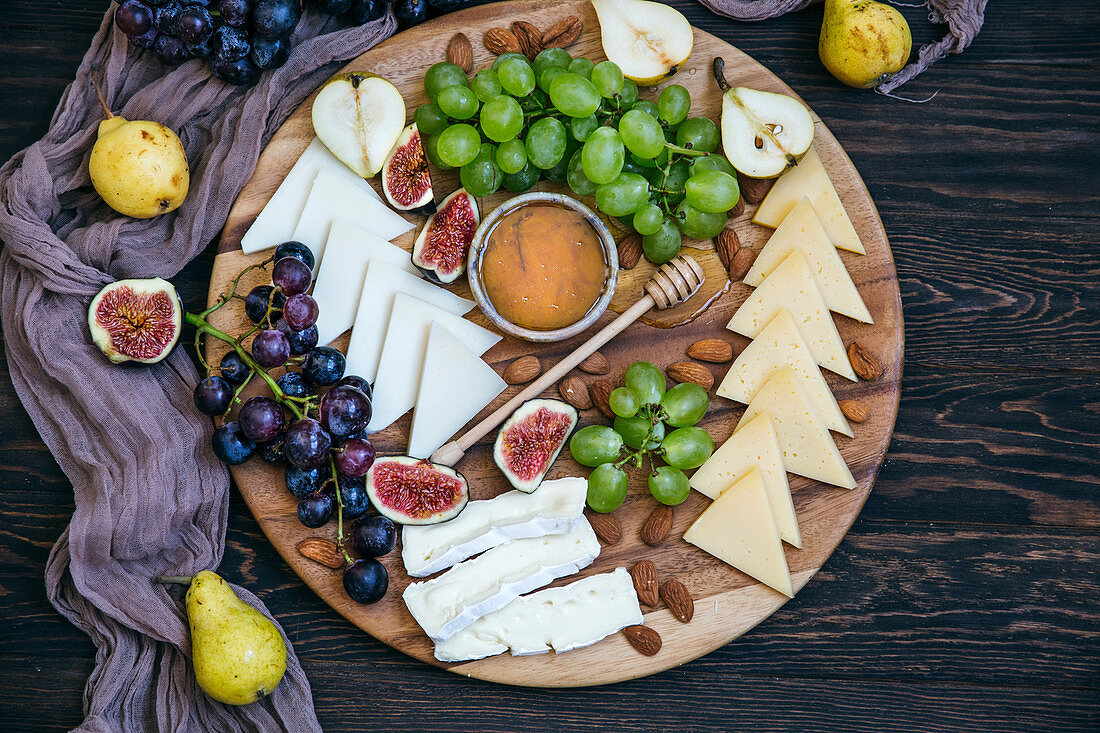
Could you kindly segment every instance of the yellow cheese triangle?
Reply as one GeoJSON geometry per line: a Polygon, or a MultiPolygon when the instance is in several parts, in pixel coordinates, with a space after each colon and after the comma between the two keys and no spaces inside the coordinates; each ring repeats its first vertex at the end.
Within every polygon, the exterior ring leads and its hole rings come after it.
{"type": "Polygon", "coordinates": [[[816,363],[855,382],[856,376],[847,357],[843,343],[809,268],[805,255],[795,249],[785,258],[735,312],[726,328],[754,339],[782,308],[791,313],[816,363]]]}
{"type": "Polygon", "coordinates": [[[826,304],[832,311],[866,323],[874,323],[836,248],[830,241],[809,199],[804,196],[783,220],[760,252],[744,280],[747,285],[758,286],[770,274],[791,251],[798,249],[805,255],[811,271],[826,304]]]}
{"type": "Polygon", "coordinates": [[[753,470],[760,471],[774,523],[781,539],[798,548],[802,546],[801,537],[779,444],[769,415],[762,413],[737,430],[691,477],[690,486],[712,499],[716,499],[733,484],[753,470]]]}
{"type": "Polygon", "coordinates": [[[784,366],[764,385],[748,406],[738,424],[738,429],[763,412],[770,415],[783,455],[783,463],[788,471],[802,476],[849,489],[854,488],[856,483],[835,443],[823,425],[815,409],[804,395],[792,370],[784,366]]]}
{"type": "Polygon", "coordinates": [[[793,597],[793,589],[784,551],[772,518],[760,471],[753,469],[728,489],[702,513],[684,535],[686,541],[789,597],[793,597]]]}
{"type": "Polygon", "coordinates": [[[738,356],[718,387],[717,395],[748,405],[766,382],[783,366],[789,366],[809,400],[814,406],[827,428],[851,437],[852,433],[849,425],[789,312],[782,308],[775,316],[738,356]]]}
{"type": "Polygon", "coordinates": [[[865,255],[865,250],[815,149],[811,148],[798,164],[779,178],[759,206],[752,222],[775,229],[803,196],[810,199],[830,240],[836,247],[865,255]]]}

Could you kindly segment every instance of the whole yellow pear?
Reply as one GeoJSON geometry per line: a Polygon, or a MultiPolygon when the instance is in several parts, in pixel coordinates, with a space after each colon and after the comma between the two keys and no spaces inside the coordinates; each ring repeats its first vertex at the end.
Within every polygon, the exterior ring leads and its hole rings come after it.
{"type": "Polygon", "coordinates": [[[204,691],[215,699],[230,705],[244,705],[254,702],[271,693],[285,673],[287,653],[283,639],[276,627],[258,611],[240,600],[226,581],[212,571],[202,571],[192,578],[186,597],[186,608],[191,631],[193,667],[197,681],[204,691]]]}
{"type": "Polygon", "coordinates": [[[844,84],[859,88],[870,88],[881,82],[885,77],[898,72],[904,67],[910,54],[912,43],[910,28],[901,13],[892,6],[872,0],[825,0],[824,15],[819,41],[819,56],[828,71],[844,84]]]}

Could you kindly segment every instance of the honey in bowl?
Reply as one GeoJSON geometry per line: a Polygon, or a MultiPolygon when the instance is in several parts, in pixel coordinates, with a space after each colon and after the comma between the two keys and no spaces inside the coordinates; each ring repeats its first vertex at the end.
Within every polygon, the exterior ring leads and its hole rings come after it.
{"type": "Polygon", "coordinates": [[[502,317],[515,325],[532,330],[549,331],[566,327],[580,321],[598,301],[606,285],[608,266],[598,233],[579,211],[555,204],[526,204],[504,215],[488,234],[481,260],[481,278],[487,299],[502,317]]]}

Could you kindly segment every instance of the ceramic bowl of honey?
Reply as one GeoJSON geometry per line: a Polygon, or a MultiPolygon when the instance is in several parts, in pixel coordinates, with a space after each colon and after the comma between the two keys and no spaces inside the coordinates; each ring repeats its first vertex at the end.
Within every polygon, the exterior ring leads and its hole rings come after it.
{"type": "Polygon", "coordinates": [[[469,253],[468,267],[469,279],[475,301],[493,324],[506,333],[528,341],[545,342],[565,340],[581,333],[595,323],[606,310],[614,294],[619,272],[616,243],[606,225],[590,208],[568,196],[544,192],[532,192],[515,197],[503,203],[484,218],[475,233],[469,253]]]}

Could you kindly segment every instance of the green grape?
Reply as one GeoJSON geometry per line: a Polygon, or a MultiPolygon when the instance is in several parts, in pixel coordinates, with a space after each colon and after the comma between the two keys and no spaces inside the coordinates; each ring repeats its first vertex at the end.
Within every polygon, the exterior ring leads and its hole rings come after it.
{"type": "Polygon", "coordinates": [[[628,479],[626,473],[609,462],[596,467],[589,476],[587,487],[587,505],[598,513],[608,513],[617,509],[622,503],[625,498],[628,488],[628,479]]]}
{"type": "Polygon", "coordinates": [[[590,59],[581,57],[572,60],[568,66],[568,70],[585,78],[590,79],[595,63],[590,59]]]}
{"type": "Polygon", "coordinates": [[[564,155],[567,142],[567,134],[564,124],[558,119],[551,117],[544,117],[534,122],[529,129],[526,136],[526,143],[528,159],[539,168],[546,169],[550,168],[557,164],[564,155]]]}
{"type": "Polygon", "coordinates": [[[647,169],[637,164],[629,154],[624,159],[624,163],[621,172],[624,173],[635,173],[643,176],[647,171],[647,169]]]}
{"type": "Polygon", "coordinates": [[[443,88],[438,94],[437,103],[440,109],[451,118],[458,120],[465,120],[477,113],[479,106],[478,98],[469,87],[454,85],[443,88]]]}
{"type": "Polygon", "coordinates": [[[611,428],[603,425],[589,425],[577,431],[570,440],[569,447],[574,460],[583,465],[593,467],[616,461],[619,457],[623,444],[623,438],[611,428]]]}
{"type": "Polygon", "coordinates": [[[593,182],[599,184],[609,183],[617,178],[621,171],[624,161],[624,148],[621,138],[615,129],[608,127],[601,127],[590,134],[582,149],[582,158],[584,173],[593,182]]]}
{"type": "Polygon", "coordinates": [[[674,213],[678,227],[683,234],[694,239],[708,239],[718,235],[726,227],[727,219],[725,213],[714,213],[701,211],[692,206],[685,200],[679,204],[674,213]]]}
{"type": "Polygon", "coordinates": [[[600,97],[592,83],[587,78],[568,72],[557,75],[551,84],[548,90],[551,102],[558,110],[571,117],[588,117],[594,114],[599,107],[600,97]]]}
{"type": "Polygon", "coordinates": [[[432,135],[423,140],[423,148],[426,156],[431,163],[437,168],[441,170],[448,170],[454,167],[444,162],[439,158],[438,151],[438,143],[441,135],[432,135]]]}
{"type": "Polygon", "coordinates": [[[554,80],[559,76],[568,72],[565,68],[558,66],[548,66],[538,77],[538,88],[548,92],[554,80]]]}
{"type": "Polygon", "coordinates": [[[673,191],[678,193],[666,195],[666,199],[671,206],[680,202],[683,198],[686,181],[690,175],[690,166],[685,160],[676,160],[669,168],[664,180],[662,188],[668,191],[673,191]]]}
{"type": "Polygon", "coordinates": [[[479,152],[473,161],[461,167],[460,174],[460,180],[463,187],[472,195],[476,197],[488,196],[496,191],[500,186],[504,175],[494,158],[494,145],[485,142],[480,148],[479,152]]]}
{"type": "Polygon", "coordinates": [[[665,393],[660,403],[665,412],[665,421],[670,425],[677,428],[681,428],[694,425],[704,417],[709,406],[709,398],[707,392],[697,384],[686,382],[675,385],[665,393]]]}
{"type": "Polygon", "coordinates": [[[627,418],[634,417],[637,413],[641,406],[640,401],[635,393],[631,390],[625,387],[618,387],[612,391],[609,397],[609,405],[613,413],[618,416],[627,418]]]}
{"type": "Polygon", "coordinates": [[[612,183],[600,185],[595,194],[596,203],[599,209],[610,216],[625,216],[633,214],[639,207],[647,201],[649,194],[649,188],[648,183],[644,177],[637,173],[622,172],[612,183]]]}
{"type": "Polygon", "coordinates": [[[724,156],[715,154],[698,157],[692,161],[690,171],[691,175],[709,171],[717,171],[725,173],[736,178],[737,175],[736,170],[724,156]]]}
{"type": "Polygon", "coordinates": [[[654,233],[659,230],[664,219],[664,214],[660,207],[652,203],[647,202],[637,209],[632,220],[632,225],[635,231],[642,235],[649,235],[654,233]]]}
{"type": "Polygon", "coordinates": [[[710,457],[714,450],[713,441],[707,431],[698,427],[681,427],[666,435],[662,443],[665,461],[672,466],[685,470],[698,468],[710,457]]]}
{"type": "Polygon", "coordinates": [[[423,135],[434,135],[440,132],[448,126],[449,122],[446,116],[436,103],[431,102],[420,105],[414,113],[414,118],[418,131],[423,135]]]}
{"type": "Polygon", "coordinates": [[[677,505],[686,500],[690,492],[690,481],[684,472],[678,468],[671,466],[661,466],[649,477],[648,484],[651,494],[658,502],[671,506],[677,505]]]}
{"type": "Polygon", "coordinates": [[[689,114],[691,101],[690,94],[686,88],[676,83],[665,88],[658,97],[657,106],[660,119],[672,126],[676,126],[683,122],[689,114]]]}
{"type": "Polygon", "coordinates": [[[622,108],[627,109],[631,108],[638,99],[638,87],[632,80],[624,78],[621,91],[619,93],[620,97],[619,101],[622,108]]]}
{"type": "Polygon", "coordinates": [[[528,162],[526,166],[519,172],[512,174],[505,174],[503,178],[503,184],[504,188],[513,193],[521,193],[529,190],[538,182],[541,172],[537,167],[528,162]]]}
{"type": "Polygon", "coordinates": [[[666,383],[665,374],[655,365],[646,361],[638,361],[629,366],[624,375],[625,386],[633,391],[639,398],[643,405],[659,403],[666,390],[666,383]]]}
{"type": "Polygon", "coordinates": [[[655,159],[649,158],[643,158],[628,152],[627,160],[631,161],[641,168],[646,169],[652,169],[656,167],[655,159]]]}
{"type": "Polygon", "coordinates": [[[580,144],[569,138],[566,145],[566,150],[557,163],[553,166],[544,170],[542,174],[545,179],[554,183],[566,183],[570,160],[573,155],[579,150],[580,144]]]}
{"type": "Polygon", "coordinates": [[[523,112],[519,104],[513,97],[506,95],[499,95],[486,102],[483,106],[479,117],[482,130],[489,139],[499,143],[514,139],[522,132],[524,121],[523,112]]]}
{"type": "Polygon", "coordinates": [[[585,142],[590,134],[599,127],[599,123],[595,115],[591,115],[587,117],[575,117],[570,119],[570,128],[571,136],[578,142],[585,142]]]}
{"type": "Polygon", "coordinates": [[[536,81],[534,71],[526,57],[521,55],[507,59],[496,70],[499,80],[504,90],[515,97],[523,97],[530,93],[535,87],[536,81]]]}
{"type": "Polygon", "coordinates": [[[598,187],[598,185],[589,180],[584,173],[582,158],[582,151],[579,150],[572,155],[568,164],[566,181],[572,191],[579,196],[589,196],[594,194],[598,187]]]}
{"type": "Polygon", "coordinates": [[[668,151],[666,147],[662,146],[660,153],[654,158],[645,158],[632,154],[628,157],[641,167],[649,169],[663,167],[668,161],[668,151]]]}
{"type": "Polygon", "coordinates": [[[521,59],[525,62],[527,62],[527,58],[524,54],[516,52],[507,52],[502,54],[495,59],[490,68],[494,71],[499,72],[499,67],[505,62],[513,58],[521,59]]]}
{"type": "Polygon", "coordinates": [[[477,156],[481,147],[481,138],[477,130],[469,124],[459,123],[450,126],[438,134],[438,155],[441,161],[450,167],[461,167],[473,161],[477,156]]]}
{"type": "Polygon", "coordinates": [[[719,143],[719,130],[713,121],[705,117],[693,117],[684,121],[676,130],[676,144],[696,151],[711,152],[717,148],[719,143]]]}
{"type": "Polygon", "coordinates": [[[619,123],[618,128],[623,144],[633,154],[641,158],[654,159],[665,147],[665,142],[660,124],[655,117],[636,109],[632,109],[624,114],[619,123]]]}
{"type": "MultiPolygon", "coordinates": [[[[664,171],[657,168],[640,168],[642,174],[655,189],[662,189],[664,182],[664,171]]],[[[658,196],[663,198],[665,194],[658,194],[658,196]]]]}
{"type": "Polygon", "coordinates": [[[502,87],[495,71],[491,69],[483,69],[477,73],[472,81],[472,88],[479,100],[483,103],[487,102],[494,97],[502,93],[502,87]]]}
{"type": "Polygon", "coordinates": [[[497,164],[505,174],[517,173],[527,165],[527,157],[526,146],[521,140],[511,139],[500,144],[496,149],[495,160],[497,164]]]}
{"type": "Polygon", "coordinates": [[[652,102],[648,100],[639,100],[632,105],[631,109],[646,113],[655,119],[659,118],[657,106],[652,102]]]}
{"type": "Polygon", "coordinates": [[[665,218],[657,231],[652,234],[642,236],[642,242],[643,252],[648,260],[655,264],[663,264],[669,261],[679,253],[681,245],[681,235],[679,230],[670,218],[665,218]]]}
{"type": "Polygon", "coordinates": [[[430,67],[425,74],[424,81],[424,87],[428,97],[432,101],[437,101],[437,96],[442,89],[455,85],[468,87],[469,82],[464,71],[455,64],[447,62],[439,62],[430,67]]]}
{"type": "Polygon", "coordinates": [[[740,194],[737,179],[721,171],[704,171],[691,176],[685,183],[685,199],[692,206],[704,212],[713,213],[724,213],[730,210],[737,202],[740,194]]]}
{"type": "Polygon", "coordinates": [[[604,61],[595,65],[591,73],[591,82],[602,97],[611,98],[620,93],[624,80],[623,73],[618,65],[610,61],[604,61]]]}
{"type": "Polygon", "coordinates": [[[613,423],[614,430],[621,435],[624,443],[635,450],[641,449],[648,433],[650,438],[646,445],[646,450],[654,450],[661,444],[665,434],[665,425],[661,422],[653,423],[647,417],[616,417],[613,423]]]}
{"type": "Polygon", "coordinates": [[[536,76],[541,77],[542,73],[548,68],[553,67],[559,67],[565,69],[569,67],[573,60],[569,53],[563,49],[559,48],[550,48],[542,50],[536,57],[533,63],[536,76]]]}

